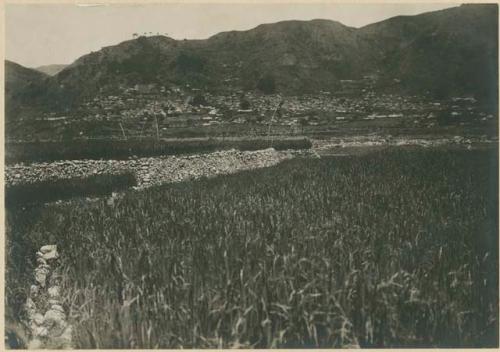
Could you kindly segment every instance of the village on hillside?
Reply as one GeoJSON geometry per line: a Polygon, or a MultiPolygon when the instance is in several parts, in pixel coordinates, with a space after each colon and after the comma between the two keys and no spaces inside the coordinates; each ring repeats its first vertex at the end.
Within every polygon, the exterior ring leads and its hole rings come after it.
{"type": "MultiPolygon", "coordinates": [[[[158,137],[164,136],[165,131],[186,128],[212,128],[234,125],[257,127],[276,126],[276,132],[279,128],[287,134],[299,134],[307,128],[317,131],[327,131],[332,128],[346,128],[372,125],[405,128],[417,128],[430,129],[442,126],[484,126],[492,123],[494,116],[480,105],[475,98],[466,96],[438,100],[419,95],[409,95],[382,93],[376,91],[372,80],[367,77],[362,80],[341,80],[342,89],[334,92],[322,91],[317,94],[306,94],[298,96],[287,96],[279,94],[264,94],[253,91],[236,90],[227,94],[217,94],[203,91],[189,86],[161,86],[157,84],[136,84],[129,87],[121,85],[114,95],[104,93],[86,101],[76,108],[67,113],[45,113],[36,118],[40,123],[45,123],[57,128],[70,129],[73,124],[90,123],[98,123],[109,126],[125,139],[127,134],[142,135],[151,128],[158,137]]],[[[94,138],[88,131],[76,131],[76,138],[94,138]]]]}

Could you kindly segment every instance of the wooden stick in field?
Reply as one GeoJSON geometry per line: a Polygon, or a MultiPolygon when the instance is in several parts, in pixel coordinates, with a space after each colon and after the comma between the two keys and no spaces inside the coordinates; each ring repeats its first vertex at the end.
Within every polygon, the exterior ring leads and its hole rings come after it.
{"type": "Polygon", "coordinates": [[[121,128],[122,133],[125,140],[127,140],[127,138],[125,132],[121,123],[121,121],[119,124],[121,128]]]}
{"type": "MultiPolygon", "coordinates": [[[[281,107],[283,104],[283,100],[280,100],[280,101],[275,109],[271,118],[269,122],[268,135],[268,139],[269,137],[271,128],[271,124],[273,120],[274,122],[274,117],[276,113],[281,107]]],[[[272,148],[273,140],[275,138],[271,137],[271,145],[270,145],[272,148]]]]}

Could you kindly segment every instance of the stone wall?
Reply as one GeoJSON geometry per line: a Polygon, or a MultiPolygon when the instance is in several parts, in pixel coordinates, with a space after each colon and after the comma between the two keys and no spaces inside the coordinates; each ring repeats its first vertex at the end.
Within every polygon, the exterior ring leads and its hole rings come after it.
{"type": "Polygon", "coordinates": [[[46,163],[39,163],[7,165],[5,171],[5,179],[6,185],[27,184],[60,179],[81,178],[99,174],[117,174],[125,172],[132,172],[137,180],[138,188],[144,188],[164,183],[177,182],[204,176],[208,177],[223,174],[227,174],[245,170],[272,166],[284,160],[299,156],[305,156],[315,154],[310,150],[298,151],[294,150],[284,151],[277,151],[272,148],[263,150],[251,151],[228,150],[211,153],[179,156],[169,156],[145,158],[137,158],[126,160],[71,160],[46,163]]]}

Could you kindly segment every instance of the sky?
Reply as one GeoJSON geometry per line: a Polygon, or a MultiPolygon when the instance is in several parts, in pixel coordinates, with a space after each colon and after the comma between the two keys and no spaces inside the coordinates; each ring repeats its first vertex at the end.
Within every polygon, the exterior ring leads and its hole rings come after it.
{"type": "Polygon", "coordinates": [[[49,64],[68,64],[85,54],[132,38],[133,33],[150,33],[167,35],[175,39],[204,39],[222,31],[251,29],[262,23],[271,23],[286,20],[309,20],[318,18],[335,20],[352,27],[359,27],[399,15],[412,15],[457,6],[451,3],[389,4],[347,4],[323,3],[295,4],[237,3],[227,4],[166,3],[162,4],[143,4],[139,5],[111,4],[96,6],[79,6],[75,4],[7,4],[5,11],[5,57],[26,67],[36,67],[49,64]]]}

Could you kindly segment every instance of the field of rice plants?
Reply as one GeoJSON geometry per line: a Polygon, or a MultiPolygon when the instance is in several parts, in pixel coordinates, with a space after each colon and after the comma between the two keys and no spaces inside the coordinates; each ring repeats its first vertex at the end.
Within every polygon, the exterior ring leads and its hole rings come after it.
{"type": "Polygon", "coordinates": [[[75,201],[70,205],[7,211],[7,266],[6,289],[8,313],[19,317],[32,274],[36,249],[45,244],[57,244],[65,271],[63,292],[65,308],[74,327],[75,345],[80,348],[278,347],[498,347],[498,159],[496,151],[417,149],[386,150],[355,157],[289,160],[270,168],[129,192],[112,204],[105,200],[89,203],[75,201]]]}

